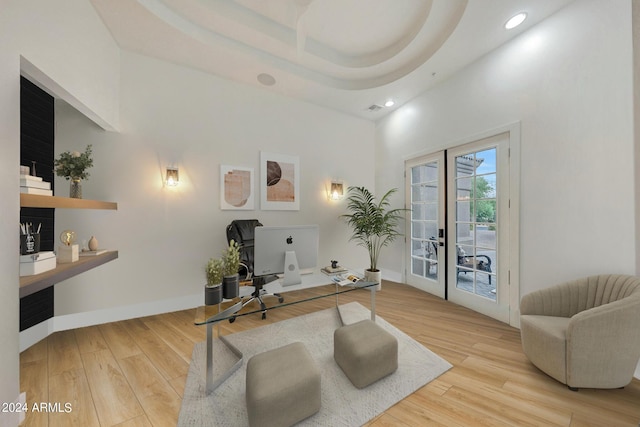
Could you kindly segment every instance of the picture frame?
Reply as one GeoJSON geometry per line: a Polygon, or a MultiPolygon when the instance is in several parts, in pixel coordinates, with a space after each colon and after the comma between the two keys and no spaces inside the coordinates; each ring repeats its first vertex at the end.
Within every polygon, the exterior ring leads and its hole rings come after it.
{"type": "Polygon", "coordinates": [[[220,165],[220,206],[221,210],[255,210],[254,194],[255,190],[254,181],[254,169],[246,167],[225,165],[220,165]]]}
{"type": "Polygon", "coordinates": [[[261,178],[260,183],[261,203],[260,205],[262,210],[300,210],[300,168],[298,156],[280,154],[260,151],[260,174],[261,178]]]}

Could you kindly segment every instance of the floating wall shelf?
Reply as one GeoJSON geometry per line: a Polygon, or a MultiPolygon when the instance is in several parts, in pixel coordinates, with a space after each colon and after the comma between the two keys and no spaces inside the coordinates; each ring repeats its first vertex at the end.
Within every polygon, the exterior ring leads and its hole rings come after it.
{"type": "Polygon", "coordinates": [[[117,203],[84,199],[80,199],[54,196],[48,196],[20,193],[20,207],[43,208],[58,208],[81,209],[96,209],[117,210],[117,203]]]}
{"type": "Polygon", "coordinates": [[[57,283],[82,273],[118,258],[118,251],[109,251],[99,255],[87,257],[81,257],[78,261],[71,263],[59,263],[56,268],[40,274],[29,276],[20,277],[20,290],[19,294],[20,298],[24,297],[56,284],[57,283]]]}

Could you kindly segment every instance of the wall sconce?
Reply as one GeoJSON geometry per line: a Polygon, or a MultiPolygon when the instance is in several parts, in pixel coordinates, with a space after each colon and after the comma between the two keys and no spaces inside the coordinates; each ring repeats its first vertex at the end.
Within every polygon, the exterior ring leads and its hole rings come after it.
{"type": "Polygon", "coordinates": [[[344,197],[344,185],[342,181],[332,181],[331,184],[330,191],[328,195],[328,199],[331,200],[335,201],[340,200],[344,197]]]}
{"type": "Polygon", "coordinates": [[[178,168],[168,167],[166,169],[166,185],[171,187],[176,186],[178,185],[179,181],[179,179],[178,168]]]}

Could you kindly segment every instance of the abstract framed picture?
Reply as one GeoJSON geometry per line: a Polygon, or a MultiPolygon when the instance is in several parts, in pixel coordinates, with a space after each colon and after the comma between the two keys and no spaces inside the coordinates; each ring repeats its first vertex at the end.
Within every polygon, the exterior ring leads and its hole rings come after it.
{"type": "Polygon", "coordinates": [[[299,210],[300,202],[299,189],[300,191],[300,169],[298,156],[285,155],[266,152],[260,152],[261,198],[261,210],[299,210]]]}
{"type": "Polygon", "coordinates": [[[244,167],[220,165],[220,205],[222,210],[254,210],[254,169],[244,167]]]}

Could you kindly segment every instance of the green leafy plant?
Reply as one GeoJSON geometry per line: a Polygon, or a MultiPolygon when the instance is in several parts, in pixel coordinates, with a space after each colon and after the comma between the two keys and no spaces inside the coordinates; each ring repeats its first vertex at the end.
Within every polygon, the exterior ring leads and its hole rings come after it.
{"type": "Polygon", "coordinates": [[[240,249],[239,244],[232,239],[229,243],[228,247],[223,253],[222,259],[224,266],[224,276],[231,276],[238,273],[239,268],[240,264],[240,249]]]}
{"type": "Polygon", "coordinates": [[[86,179],[90,176],[86,170],[93,166],[93,159],[91,158],[92,150],[92,146],[90,143],[86,148],[84,153],[67,151],[62,153],[58,159],[54,160],[54,166],[57,176],[63,177],[67,180],[72,179],[86,179]]]}
{"type": "Polygon", "coordinates": [[[206,273],[207,281],[207,286],[211,287],[222,283],[224,268],[224,264],[222,259],[216,258],[211,258],[208,262],[205,269],[206,273]]]}
{"type": "Polygon", "coordinates": [[[370,271],[378,271],[377,265],[381,249],[389,244],[402,235],[397,229],[400,222],[404,217],[403,212],[407,210],[403,208],[391,209],[389,199],[398,189],[394,188],[388,191],[377,202],[375,197],[366,187],[348,187],[347,208],[351,213],[340,216],[346,219],[353,232],[350,241],[354,241],[368,250],[370,261],[370,271]]]}

